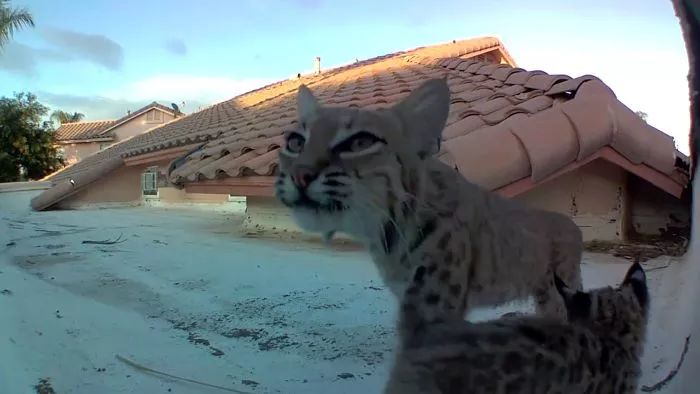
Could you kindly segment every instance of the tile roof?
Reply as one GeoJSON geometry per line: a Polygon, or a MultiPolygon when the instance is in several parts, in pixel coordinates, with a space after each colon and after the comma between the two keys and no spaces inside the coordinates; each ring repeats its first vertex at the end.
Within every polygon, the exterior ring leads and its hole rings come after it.
{"type": "MultiPolygon", "coordinates": [[[[463,57],[458,49],[452,50],[449,44],[385,57],[372,63],[355,65],[321,79],[305,82],[316,95],[322,104],[369,108],[385,107],[396,103],[428,78],[447,77],[452,95],[450,113],[444,134],[440,158],[454,166],[469,179],[489,189],[494,190],[527,177],[539,182],[570,163],[582,160],[608,145],[634,164],[643,164],[669,176],[676,170],[674,141],[671,137],[649,125],[618,100],[612,90],[597,78],[590,75],[572,78],[566,75],[553,75],[540,71],[528,71],[505,64],[496,64],[463,57]]],[[[289,86],[283,93],[271,95],[269,99],[246,107],[244,112],[228,120],[222,134],[182,160],[170,173],[171,183],[182,184],[223,177],[268,176],[275,174],[277,166],[277,150],[282,143],[283,135],[295,123],[295,86],[289,86]]]]}
{"type": "Polygon", "coordinates": [[[73,141],[86,141],[98,139],[112,139],[113,135],[110,131],[124,123],[145,113],[154,108],[164,111],[174,115],[174,110],[158,103],[154,101],[133,112],[130,113],[116,120],[90,121],[85,121],[62,124],[55,132],[55,137],[58,142],[73,141]]]}
{"type": "MultiPolygon", "coordinates": [[[[380,66],[384,60],[410,53],[428,53],[443,52],[451,56],[460,57],[478,56],[483,59],[497,59],[502,57],[514,64],[508,53],[498,39],[490,37],[484,37],[400,52],[357,62],[320,73],[277,82],[246,93],[224,102],[209,107],[113,145],[53,174],[44,178],[58,185],[66,182],[77,177],[90,180],[96,175],[101,176],[107,175],[109,166],[101,166],[102,162],[117,158],[126,159],[181,146],[193,146],[222,137],[238,130],[263,138],[264,133],[257,133],[256,121],[268,119],[268,125],[273,124],[284,125],[291,120],[288,114],[283,117],[274,119],[284,111],[289,112],[290,106],[275,111],[274,105],[280,99],[295,93],[299,85],[303,83],[313,86],[315,82],[342,78],[349,72],[353,74],[365,67],[380,66]],[[272,110],[264,119],[255,119],[262,107],[272,110]],[[488,54],[495,51],[499,52],[499,56],[488,54]]],[[[44,193],[53,195],[53,204],[67,195],[48,190],[44,193]]],[[[64,191],[74,189],[63,187],[64,191]]],[[[81,181],[81,185],[88,184],[81,181]]]]}
{"type": "MultiPolygon", "coordinates": [[[[171,165],[170,180],[177,185],[209,179],[254,175],[273,176],[277,165],[277,150],[282,142],[282,134],[295,123],[295,94],[300,83],[309,86],[323,104],[375,108],[391,106],[428,78],[447,77],[452,96],[448,125],[443,134],[441,159],[455,166],[468,178],[492,190],[527,177],[540,181],[569,163],[580,160],[608,145],[635,164],[644,164],[666,175],[674,172],[675,152],[672,138],[647,124],[616,99],[614,93],[596,77],[588,75],[576,78],[517,68],[500,41],[489,36],[399,52],[362,61],[315,74],[271,84],[202,110],[117,144],[47,178],[55,183],[79,176],[89,180],[107,174],[107,167],[98,164],[116,158],[124,160],[179,146],[197,147],[171,165]]],[[[53,196],[55,201],[64,197],[59,193],[53,196]]]]}
{"type": "Polygon", "coordinates": [[[110,138],[114,137],[110,134],[106,135],[102,134],[116,122],[114,121],[108,120],[106,121],[91,121],[81,122],[63,123],[55,132],[55,138],[58,142],[82,140],[88,140],[98,138],[110,138]]]}

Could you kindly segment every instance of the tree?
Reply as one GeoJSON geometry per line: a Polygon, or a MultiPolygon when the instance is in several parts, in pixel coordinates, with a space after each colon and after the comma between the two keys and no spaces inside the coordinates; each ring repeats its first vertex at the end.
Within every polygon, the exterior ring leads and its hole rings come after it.
{"type": "Polygon", "coordinates": [[[82,120],[85,116],[84,114],[77,112],[70,113],[65,111],[59,110],[54,110],[51,115],[51,119],[58,122],[60,124],[75,122],[82,120]]]}
{"type": "Polygon", "coordinates": [[[9,0],[0,0],[0,49],[7,44],[16,31],[24,27],[32,27],[35,25],[31,14],[25,9],[9,8],[9,0]]]}
{"type": "Polygon", "coordinates": [[[648,114],[646,112],[640,111],[636,111],[635,114],[639,116],[642,120],[646,122],[648,117],[648,114]]]}
{"type": "Polygon", "coordinates": [[[52,123],[41,120],[48,112],[48,108],[37,101],[36,96],[30,93],[16,93],[13,98],[4,97],[0,98],[0,182],[11,182],[23,180],[20,168],[24,169],[27,179],[39,179],[59,169],[64,165],[64,161],[59,155],[55,145],[52,123]]]}

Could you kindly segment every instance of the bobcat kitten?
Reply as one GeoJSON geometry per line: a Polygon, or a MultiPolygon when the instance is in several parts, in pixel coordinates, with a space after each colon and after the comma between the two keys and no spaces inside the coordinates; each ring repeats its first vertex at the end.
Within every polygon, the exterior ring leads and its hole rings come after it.
{"type": "Polygon", "coordinates": [[[530,316],[518,319],[502,319],[480,323],[453,321],[428,326],[413,339],[413,347],[400,349],[385,393],[443,393],[448,394],[471,393],[535,393],[539,394],[554,393],[635,393],[640,372],[640,361],[648,316],[649,300],[645,274],[641,266],[636,262],[628,271],[622,284],[614,289],[610,287],[583,292],[570,289],[556,276],[557,287],[565,303],[570,323],[564,323],[541,317],[530,316]]]}
{"type": "Polygon", "coordinates": [[[551,279],[554,271],[575,288],[580,288],[581,232],[568,217],[555,213],[530,209],[515,201],[502,198],[468,181],[458,172],[435,157],[449,111],[450,93],[445,79],[433,79],[423,84],[392,108],[376,110],[321,106],[308,87],[300,86],[297,98],[297,129],[286,133],[286,142],[279,152],[279,171],[275,189],[277,198],[290,208],[297,223],[305,230],[331,235],[335,232],[343,232],[361,241],[368,249],[386,285],[412,311],[403,314],[405,320],[401,327],[410,331],[451,316],[463,317],[470,306],[491,305],[534,295],[538,312],[565,320],[564,307],[551,279]],[[423,280],[408,286],[413,276],[420,274],[423,280]]]}

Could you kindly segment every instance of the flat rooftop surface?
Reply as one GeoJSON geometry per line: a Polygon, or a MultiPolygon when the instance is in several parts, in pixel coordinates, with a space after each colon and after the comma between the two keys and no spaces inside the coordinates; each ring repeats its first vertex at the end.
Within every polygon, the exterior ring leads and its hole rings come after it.
{"type": "MultiPolygon", "coordinates": [[[[28,200],[39,192],[0,192],[0,393],[28,393],[43,378],[59,393],[215,393],[224,391],[156,376],[136,369],[116,359],[116,354],[162,372],[251,393],[380,393],[392,361],[394,338],[395,299],[383,285],[368,255],[361,251],[338,251],[320,244],[240,237],[240,215],[205,210],[140,208],[31,212],[28,200]],[[104,240],[118,241],[112,244],[83,243],[104,240]]],[[[687,327],[684,310],[692,305],[679,301],[685,280],[683,259],[662,256],[646,262],[652,295],[652,320],[645,352],[643,384],[652,384],[666,376],[679,360],[687,327]]],[[[583,269],[586,288],[619,283],[630,262],[604,254],[586,254],[583,269]]],[[[518,304],[474,313],[475,320],[496,317],[508,310],[528,308],[528,304],[518,304]]],[[[657,393],[674,393],[672,383],[657,393]]]]}

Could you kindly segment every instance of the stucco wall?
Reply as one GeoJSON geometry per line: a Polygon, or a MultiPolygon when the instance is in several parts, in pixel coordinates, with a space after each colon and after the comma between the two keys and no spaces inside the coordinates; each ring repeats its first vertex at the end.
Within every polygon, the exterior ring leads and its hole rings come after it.
{"type": "Polygon", "coordinates": [[[632,196],[630,213],[631,227],[636,234],[653,235],[661,235],[669,230],[684,232],[689,230],[691,212],[689,199],[678,199],[660,190],[641,178],[631,175],[629,182],[629,189],[632,196]]]}
{"type": "Polygon", "coordinates": [[[138,205],[143,204],[151,206],[186,205],[208,205],[216,209],[245,212],[245,200],[241,201],[230,200],[228,195],[216,194],[191,193],[167,186],[165,173],[169,164],[168,160],[146,165],[122,167],[100,180],[95,182],[59,204],[60,208],[82,208],[98,206],[123,205],[138,205]],[[159,170],[159,187],[157,196],[143,197],[141,187],[141,176],[148,168],[156,165],[159,170]]]}
{"type": "Polygon", "coordinates": [[[168,122],[175,118],[171,115],[157,110],[153,109],[141,115],[113,129],[113,132],[115,136],[115,142],[121,141],[127,138],[135,136],[143,133],[150,129],[168,122]],[[147,116],[148,112],[152,112],[156,111],[162,114],[163,120],[160,122],[147,121],[147,116]]]}
{"type": "Polygon", "coordinates": [[[74,208],[89,207],[95,205],[126,204],[139,204],[141,200],[141,174],[145,168],[141,166],[135,166],[131,167],[122,167],[103,178],[91,184],[82,190],[58,204],[59,208],[74,208]]]}
{"type": "Polygon", "coordinates": [[[64,153],[64,157],[68,165],[73,164],[99,151],[100,149],[100,143],[96,142],[91,143],[81,143],[60,145],[59,148],[62,148],[64,153]]]}
{"type": "Polygon", "coordinates": [[[627,172],[621,168],[602,160],[597,160],[585,166],[539,186],[515,198],[533,207],[567,214],[574,220],[581,229],[585,240],[621,240],[625,235],[624,227],[628,225],[624,207],[627,197],[627,190],[626,186],[627,172]]]}
{"type": "Polygon", "coordinates": [[[100,147],[102,143],[106,146],[143,133],[153,128],[164,124],[174,119],[172,114],[167,113],[153,109],[134,118],[127,122],[117,127],[111,131],[114,135],[114,140],[110,142],[90,142],[84,143],[62,144],[60,146],[64,151],[64,157],[68,165],[73,164],[101,150],[100,147]],[[162,116],[162,121],[147,121],[148,112],[159,112],[162,116]]]}

